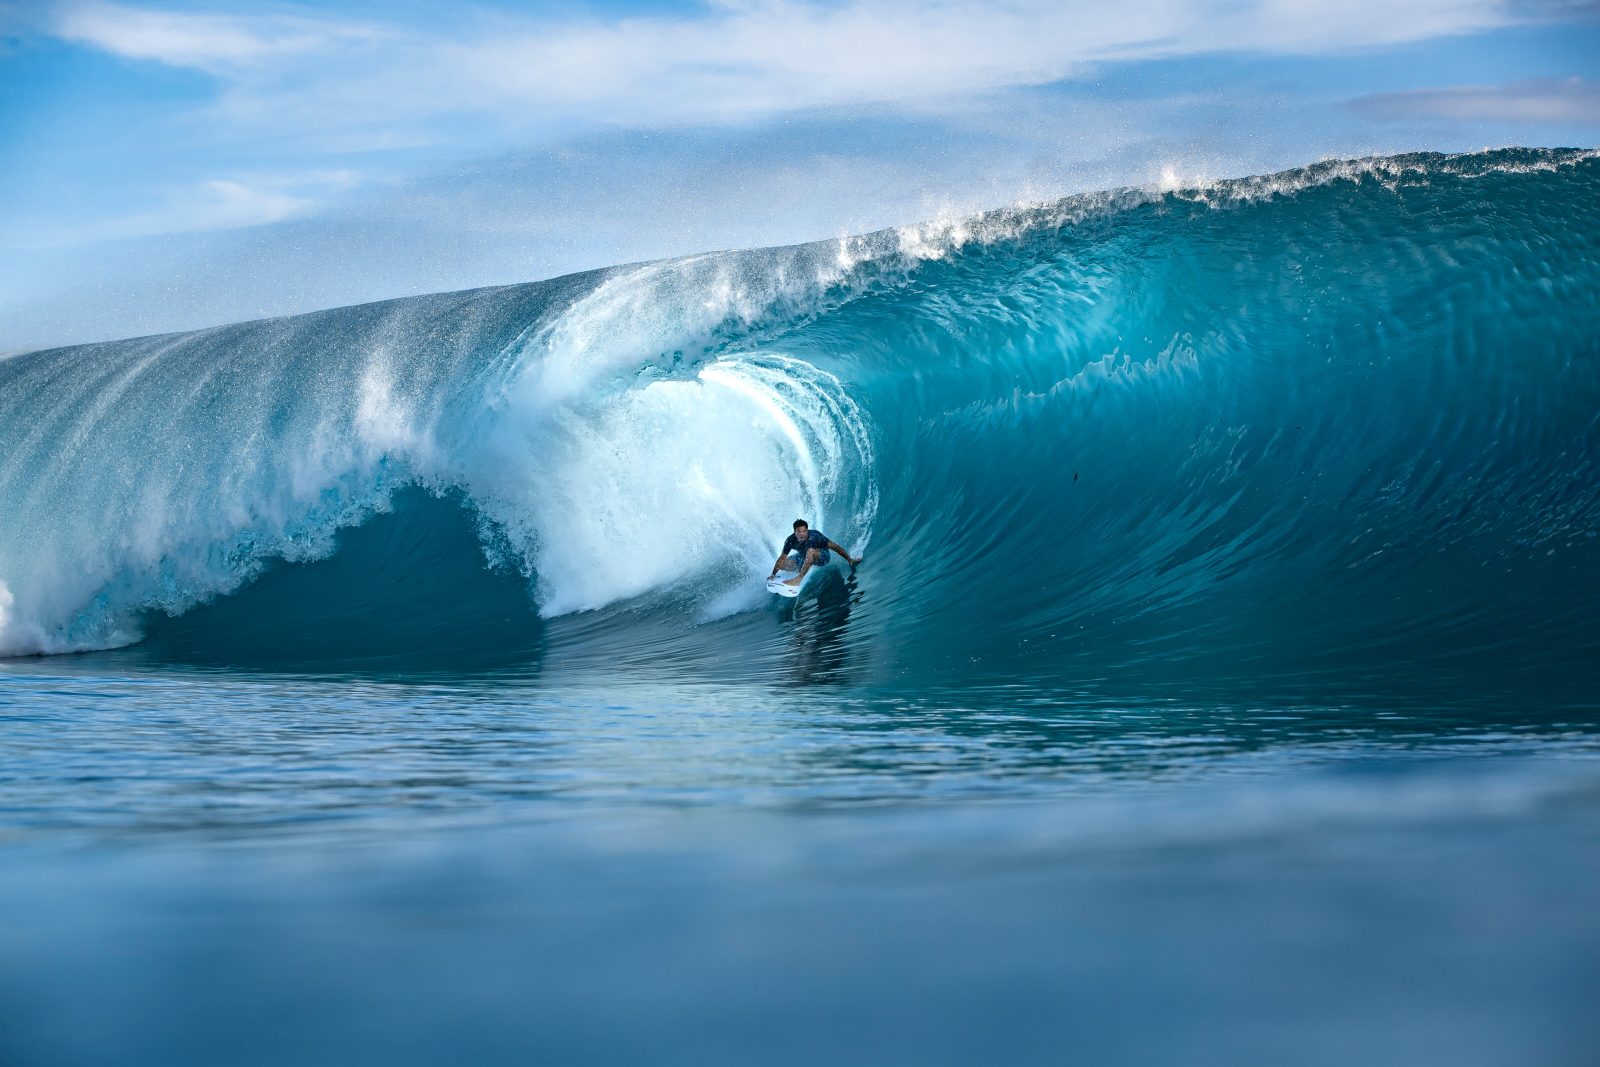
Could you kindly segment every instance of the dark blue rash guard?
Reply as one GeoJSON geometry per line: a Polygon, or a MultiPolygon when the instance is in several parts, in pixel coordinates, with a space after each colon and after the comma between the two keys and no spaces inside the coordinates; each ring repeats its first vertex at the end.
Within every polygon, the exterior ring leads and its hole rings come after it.
{"type": "Polygon", "coordinates": [[[812,548],[818,549],[819,554],[817,565],[828,563],[830,557],[828,551],[829,539],[817,530],[810,530],[805,540],[801,541],[792,534],[786,538],[780,554],[786,555],[794,551],[798,551],[803,561],[806,550],[812,548]]]}

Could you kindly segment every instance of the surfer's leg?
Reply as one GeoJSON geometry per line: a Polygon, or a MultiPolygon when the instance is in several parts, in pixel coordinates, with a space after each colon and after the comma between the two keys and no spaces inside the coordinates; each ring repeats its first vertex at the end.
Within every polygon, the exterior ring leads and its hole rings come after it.
{"type": "Polygon", "coordinates": [[[799,573],[795,578],[790,580],[787,584],[797,584],[803,580],[806,574],[816,562],[818,554],[817,549],[808,549],[805,558],[804,564],[801,568],[799,573]]]}

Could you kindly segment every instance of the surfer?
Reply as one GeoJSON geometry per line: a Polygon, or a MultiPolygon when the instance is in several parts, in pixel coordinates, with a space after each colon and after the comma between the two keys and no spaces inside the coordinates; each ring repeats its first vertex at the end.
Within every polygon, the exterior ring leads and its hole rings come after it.
{"type": "Polygon", "coordinates": [[[780,569],[789,570],[799,565],[799,572],[794,578],[786,580],[786,584],[798,585],[813,566],[827,564],[830,559],[829,550],[837,552],[854,566],[861,562],[861,557],[852,557],[844,548],[817,531],[810,530],[806,519],[797,519],[793,525],[793,533],[786,538],[769,578],[775,577],[780,569]],[[798,565],[789,558],[791,552],[801,553],[802,558],[798,565]]]}

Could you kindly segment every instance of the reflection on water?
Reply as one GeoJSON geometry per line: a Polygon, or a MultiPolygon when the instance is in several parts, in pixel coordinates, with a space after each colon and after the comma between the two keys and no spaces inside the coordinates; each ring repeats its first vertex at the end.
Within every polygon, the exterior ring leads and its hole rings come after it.
{"type": "Polygon", "coordinates": [[[782,604],[774,614],[786,632],[792,652],[782,671],[783,679],[799,685],[818,684],[840,685],[860,682],[860,672],[851,670],[851,647],[846,638],[852,608],[863,598],[855,569],[829,565],[822,571],[813,596],[808,594],[782,604]]]}
{"type": "Polygon", "coordinates": [[[835,688],[853,669],[843,635],[859,593],[842,575],[836,590],[793,608],[791,688],[686,683],[563,685],[517,677],[437,684],[190,671],[106,676],[81,660],[0,666],[0,764],[13,771],[0,780],[0,800],[12,828],[96,836],[115,831],[280,827],[311,833],[325,822],[407,825],[428,813],[481,814],[497,821],[552,817],[551,805],[696,805],[790,809],[979,796],[1041,800],[1251,774],[1270,781],[1305,768],[1463,755],[1475,758],[1593,751],[1600,729],[1582,711],[1507,710],[1487,720],[1480,709],[1313,704],[1233,706],[1162,699],[1140,702],[1019,687],[910,693],[835,688]]]}

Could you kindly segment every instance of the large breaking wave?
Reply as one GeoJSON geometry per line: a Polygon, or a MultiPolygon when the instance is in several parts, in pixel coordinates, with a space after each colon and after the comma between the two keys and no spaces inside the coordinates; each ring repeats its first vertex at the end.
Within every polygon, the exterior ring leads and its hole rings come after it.
{"type": "Polygon", "coordinates": [[[954,684],[1040,678],[1316,678],[1360,687],[1380,677],[1525,687],[1554,679],[1592,690],[1600,638],[1600,160],[1591,153],[1515,150],[1342,163],[1177,191],[1123,190],[835,242],[705,255],[515,286],[401,300],[181,334],[34,353],[0,363],[0,655],[138,647],[182,660],[552,665],[954,684]],[[756,580],[797,514],[869,558],[853,578],[835,570],[794,614],[775,614],[756,580]]]}

